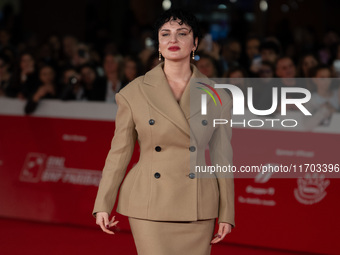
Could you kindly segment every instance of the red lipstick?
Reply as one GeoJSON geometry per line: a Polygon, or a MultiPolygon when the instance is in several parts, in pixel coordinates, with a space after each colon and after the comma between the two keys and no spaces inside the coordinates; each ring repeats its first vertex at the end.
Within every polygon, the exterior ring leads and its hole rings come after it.
{"type": "Polygon", "coordinates": [[[171,51],[176,51],[180,49],[180,47],[176,46],[172,46],[167,49],[171,51]]]}

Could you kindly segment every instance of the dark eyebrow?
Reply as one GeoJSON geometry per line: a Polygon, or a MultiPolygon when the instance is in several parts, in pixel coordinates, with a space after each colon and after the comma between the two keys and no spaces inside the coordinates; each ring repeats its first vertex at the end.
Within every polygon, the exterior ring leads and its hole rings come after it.
{"type": "MultiPolygon", "coordinates": [[[[182,30],[186,30],[191,31],[187,28],[178,28],[177,31],[182,30]]],[[[168,29],[164,29],[160,30],[160,32],[165,31],[171,31],[168,29]]]]}

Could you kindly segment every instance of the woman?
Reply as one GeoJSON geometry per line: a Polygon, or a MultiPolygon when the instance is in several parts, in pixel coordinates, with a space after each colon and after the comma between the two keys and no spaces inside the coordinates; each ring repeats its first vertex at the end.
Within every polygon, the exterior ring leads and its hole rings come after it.
{"type": "Polygon", "coordinates": [[[332,86],[332,81],[336,81],[336,79],[331,79],[332,75],[330,67],[326,65],[322,65],[315,67],[310,70],[311,77],[313,77],[312,81],[314,86],[316,87],[316,91],[312,93],[310,101],[306,103],[306,107],[312,114],[312,116],[304,116],[304,124],[306,129],[311,130],[316,127],[320,125],[329,125],[332,114],[339,111],[339,88],[333,89],[332,86]]]}
{"type": "Polygon", "coordinates": [[[13,97],[17,97],[22,99],[26,99],[30,98],[37,89],[39,84],[39,80],[35,64],[35,60],[32,54],[25,52],[20,57],[19,66],[13,74],[12,79],[9,86],[10,96],[13,97]]]}
{"type": "MultiPolygon", "coordinates": [[[[209,141],[212,163],[231,164],[232,152],[230,143],[231,133],[230,126],[226,125],[213,129],[211,124],[216,116],[202,115],[192,110],[190,105],[189,82],[195,78],[206,78],[194,65],[190,65],[190,58],[197,48],[199,35],[197,22],[194,16],[183,11],[171,10],[164,13],[155,24],[159,46],[159,57],[165,61],[129,84],[116,94],[118,109],[116,117],[116,128],[103,172],[93,212],[96,218],[96,222],[105,233],[114,234],[109,228],[117,225],[114,215],[110,222],[108,216],[114,205],[118,190],[123,178],[137,139],[141,150],[139,161],[129,172],[121,186],[117,211],[118,213],[128,216],[131,229],[139,255],[149,255],[186,254],[205,255],[210,254],[211,245],[220,241],[229,233],[234,225],[234,184],[232,178],[196,178],[195,173],[189,172],[191,160],[198,165],[205,165],[205,149],[209,141]],[[217,237],[213,238],[215,223],[217,216],[219,226],[217,237]],[[188,120],[198,123],[189,127],[188,120]]],[[[208,109],[219,109],[219,117],[230,118],[231,100],[223,90],[221,96],[224,107],[214,108],[211,99],[208,109]]],[[[198,91],[196,83],[193,92],[198,91]]]]}
{"type": "Polygon", "coordinates": [[[126,86],[129,83],[139,76],[141,73],[141,67],[139,59],[131,56],[126,56],[123,63],[122,87],[126,86]]]}
{"type": "Polygon", "coordinates": [[[39,73],[39,77],[40,85],[37,90],[33,93],[32,97],[28,98],[27,102],[25,106],[25,112],[26,114],[30,114],[35,111],[37,107],[40,100],[44,98],[57,98],[57,87],[55,81],[55,71],[52,66],[46,65],[45,65],[40,68],[39,73]]]}
{"type": "Polygon", "coordinates": [[[318,61],[314,55],[310,53],[308,54],[306,54],[301,58],[299,66],[299,77],[310,77],[309,75],[310,69],[315,67],[318,65],[318,61]]]}

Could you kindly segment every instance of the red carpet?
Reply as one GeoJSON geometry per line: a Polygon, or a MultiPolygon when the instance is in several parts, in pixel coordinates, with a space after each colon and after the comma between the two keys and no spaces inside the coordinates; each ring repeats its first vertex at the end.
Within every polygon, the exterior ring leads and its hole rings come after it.
{"type": "MultiPolygon", "coordinates": [[[[137,254],[132,235],[128,232],[120,232],[112,236],[104,233],[100,230],[96,228],[92,228],[75,226],[50,224],[27,221],[0,218],[0,254],[3,255],[61,255],[92,255],[96,254],[101,255],[135,255],[137,254]]],[[[212,255],[228,254],[237,255],[285,255],[292,254],[301,255],[306,253],[300,253],[286,252],[235,245],[215,244],[212,249],[212,255]]]]}

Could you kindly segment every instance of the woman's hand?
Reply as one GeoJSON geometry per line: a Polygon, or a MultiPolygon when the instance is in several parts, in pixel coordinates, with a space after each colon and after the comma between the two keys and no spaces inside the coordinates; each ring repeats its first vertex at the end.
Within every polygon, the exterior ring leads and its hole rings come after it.
{"type": "Polygon", "coordinates": [[[222,222],[220,223],[219,224],[219,228],[218,233],[214,236],[216,236],[211,242],[211,244],[215,244],[219,242],[224,239],[225,236],[231,232],[231,228],[232,228],[231,224],[222,222]]]}
{"type": "Polygon", "coordinates": [[[44,86],[42,86],[42,88],[41,86],[33,96],[33,101],[37,103],[40,99],[46,95],[48,91],[46,87],[44,86]]]}
{"type": "Polygon", "coordinates": [[[46,85],[41,86],[33,96],[33,101],[37,103],[39,100],[47,94],[51,94],[54,95],[55,93],[53,86],[54,85],[48,84],[44,84],[46,85]]]}
{"type": "Polygon", "coordinates": [[[109,234],[114,234],[114,232],[108,229],[110,228],[117,225],[119,221],[114,221],[115,217],[114,215],[111,220],[112,221],[109,221],[109,217],[107,212],[97,212],[96,215],[96,224],[100,226],[103,231],[109,234]]]}

